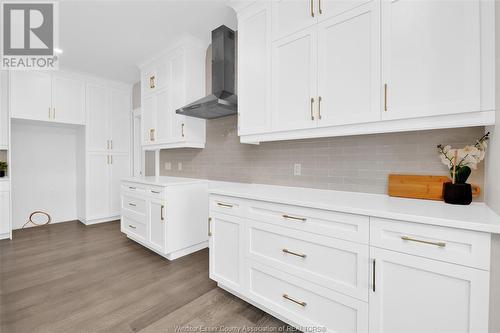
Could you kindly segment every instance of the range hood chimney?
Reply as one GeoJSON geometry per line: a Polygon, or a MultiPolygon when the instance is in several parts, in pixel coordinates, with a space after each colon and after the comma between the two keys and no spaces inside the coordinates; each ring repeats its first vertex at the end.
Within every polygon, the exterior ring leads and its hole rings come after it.
{"type": "Polygon", "coordinates": [[[235,94],[235,55],[236,51],[235,36],[235,32],[227,27],[223,25],[212,31],[212,94],[196,101],[176,110],[177,114],[206,119],[214,119],[226,116],[237,114],[237,97],[235,94]]]}

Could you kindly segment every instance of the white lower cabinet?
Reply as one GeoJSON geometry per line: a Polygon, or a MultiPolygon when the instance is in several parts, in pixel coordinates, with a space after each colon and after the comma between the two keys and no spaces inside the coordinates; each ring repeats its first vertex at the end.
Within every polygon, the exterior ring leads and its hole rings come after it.
{"type": "Polygon", "coordinates": [[[210,196],[210,277],[221,286],[302,331],[323,330],[330,332],[417,332],[421,333],[452,332],[488,332],[490,234],[476,231],[377,218],[344,212],[304,207],[269,201],[269,197],[248,199],[215,193],[210,196]]]}
{"type": "Polygon", "coordinates": [[[372,272],[373,279],[370,297],[370,332],[488,332],[489,271],[481,270],[400,253],[371,247],[371,256],[373,261],[372,272]]]}
{"type": "Polygon", "coordinates": [[[11,227],[10,226],[10,187],[9,182],[3,181],[0,180],[0,239],[10,238],[11,227]]]}
{"type": "Polygon", "coordinates": [[[133,240],[170,260],[175,259],[202,249],[208,247],[208,229],[207,225],[208,213],[208,196],[207,191],[208,183],[204,180],[189,179],[168,177],[144,177],[127,179],[121,182],[121,231],[133,240]]]}
{"type": "Polygon", "coordinates": [[[244,248],[243,230],[244,224],[243,220],[238,217],[216,213],[211,215],[209,219],[210,249],[210,278],[220,282],[234,290],[238,291],[243,289],[243,259],[242,252],[244,248]]]}

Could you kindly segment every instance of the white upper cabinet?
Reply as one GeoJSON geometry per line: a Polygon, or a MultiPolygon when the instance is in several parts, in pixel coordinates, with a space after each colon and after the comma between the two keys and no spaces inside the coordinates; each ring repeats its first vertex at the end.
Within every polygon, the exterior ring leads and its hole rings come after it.
{"type": "Polygon", "coordinates": [[[13,118],[54,122],[81,125],[85,125],[85,82],[78,78],[74,78],[69,75],[30,71],[11,71],[10,77],[11,114],[13,118]]]}
{"type": "Polygon", "coordinates": [[[252,134],[269,131],[271,127],[270,100],[271,78],[270,70],[271,68],[271,37],[270,33],[271,25],[271,2],[259,2],[254,4],[242,14],[238,16],[238,109],[239,135],[252,134]]]}
{"type": "Polygon", "coordinates": [[[316,78],[317,72],[317,30],[315,26],[280,40],[273,43],[272,48],[272,99],[273,121],[274,129],[279,130],[301,129],[315,127],[317,123],[316,111],[317,107],[317,82],[316,78]]]}
{"type": "Polygon", "coordinates": [[[191,118],[176,114],[176,110],[200,98],[205,96],[205,60],[206,48],[194,41],[185,41],[178,48],[171,50],[164,55],[141,67],[142,87],[142,145],[144,149],[162,149],[186,147],[195,148],[204,148],[206,139],[205,119],[191,118]],[[150,78],[154,77],[155,81],[150,78]]]}
{"type": "MultiPolygon", "coordinates": [[[[326,126],[375,121],[380,119],[380,96],[379,91],[380,75],[380,5],[376,1],[372,2],[340,15],[335,16],[318,24],[318,117],[320,126],[326,126]]],[[[330,2],[335,9],[336,2],[330,2]]]]}
{"type": "Polygon", "coordinates": [[[53,119],[59,122],[85,125],[85,82],[59,75],[54,75],[52,79],[52,107],[53,119]]]}
{"type": "Polygon", "coordinates": [[[494,2],[478,0],[463,1],[405,0],[277,0],[270,2],[258,2],[238,9],[239,41],[238,63],[239,129],[240,140],[245,143],[417,130],[491,125],[495,124],[494,35],[494,2]],[[266,99],[269,94],[271,101],[267,106],[266,99]],[[267,88],[268,79],[272,88],[267,88]]]}
{"type": "Polygon", "coordinates": [[[476,111],[480,111],[481,37],[480,32],[481,26],[480,1],[424,1],[398,0],[398,1],[382,1],[383,75],[383,84],[387,86],[386,90],[387,99],[384,105],[384,118],[390,119],[399,118],[409,118],[476,111]]]}
{"type": "Polygon", "coordinates": [[[131,127],[131,92],[125,89],[116,89],[105,84],[87,84],[87,150],[90,151],[125,153],[129,151],[131,143],[130,139],[131,127]]]}
{"type": "Polygon", "coordinates": [[[50,72],[22,71],[11,71],[10,76],[10,99],[11,117],[16,118],[34,120],[52,121],[52,102],[51,98],[52,92],[52,80],[50,72]]]}
{"type": "Polygon", "coordinates": [[[318,10],[316,0],[281,0],[272,2],[273,6],[272,11],[272,21],[273,27],[272,32],[273,36],[273,40],[275,40],[286,36],[313,25],[317,23],[318,10]]]}

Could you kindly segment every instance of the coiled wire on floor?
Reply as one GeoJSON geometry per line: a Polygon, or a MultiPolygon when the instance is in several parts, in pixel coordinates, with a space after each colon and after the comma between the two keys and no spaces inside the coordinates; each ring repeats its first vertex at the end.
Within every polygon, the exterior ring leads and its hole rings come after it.
{"type": "Polygon", "coordinates": [[[22,227],[23,230],[24,228],[24,227],[30,223],[34,225],[35,226],[40,226],[47,225],[51,223],[51,216],[47,213],[43,211],[35,211],[31,213],[28,220],[22,227]],[[47,220],[45,223],[38,223],[34,221],[33,222],[33,217],[37,215],[39,215],[38,214],[46,216],[47,220]]]}

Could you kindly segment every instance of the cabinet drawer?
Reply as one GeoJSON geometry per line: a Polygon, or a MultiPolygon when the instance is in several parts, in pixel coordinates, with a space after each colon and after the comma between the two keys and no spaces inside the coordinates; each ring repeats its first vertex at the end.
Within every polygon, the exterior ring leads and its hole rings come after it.
{"type": "Polygon", "coordinates": [[[248,268],[249,288],[249,294],[250,298],[293,322],[294,324],[306,327],[326,327],[329,332],[368,332],[368,303],[316,286],[304,280],[256,263],[249,262],[248,268]]]}
{"type": "Polygon", "coordinates": [[[145,188],[146,195],[156,198],[163,198],[165,194],[165,189],[162,187],[155,187],[149,186],[145,188]]]}
{"type": "Polygon", "coordinates": [[[122,232],[123,232],[133,237],[140,238],[141,240],[145,240],[146,238],[146,225],[142,223],[140,223],[126,216],[122,216],[121,224],[122,228],[122,232]]]}
{"type": "Polygon", "coordinates": [[[363,300],[368,302],[368,289],[369,246],[362,244],[311,234],[300,231],[252,221],[248,221],[248,227],[247,231],[248,239],[247,256],[258,262],[266,264],[338,292],[363,300]]]}
{"type": "Polygon", "coordinates": [[[242,211],[242,200],[236,198],[230,197],[211,195],[210,197],[210,201],[209,205],[210,211],[220,212],[221,213],[238,216],[243,214],[242,211]]]}
{"type": "Polygon", "coordinates": [[[124,217],[138,222],[141,223],[145,224],[147,220],[147,216],[146,212],[142,213],[136,212],[138,211],[131,210],[127,208],[122,208],[121,213],[122,218],[124,217]]]}
{"type": "Polygon", "coordinates": [[[146,214],[146,201],[142,199],[135,197],[124,195],[123,194],[122,199],[123,209],[128,209],[141,214],[146,214]]]}
{"type": "Polygon", "coordinates": [[[250,218],[258,221],[265,222],[326,236],[358,242],[359,243],[368,244],[369,230],[369,217],[360,215],[351,214],[287,205],[255,201],[249,201],[248,213],[246,215],[250,218]]]}
{"type": "Polygon", "coordinates": [[[129,183],[122,183],[121,190],[122,188],[122,193],[134,194],[139,195],[144,195],[146,191],[145,186],[137,185],[139,184],[129,183]]]}
{"type": "Polygon", "coordinates": [[[488,270],[490,266],[490,235],[486,233],[438,226],[375,218],[371,218],[370,227],[370,233],[371,245],[378,247],[457,264],[488,270]]]}

